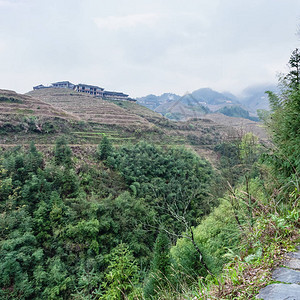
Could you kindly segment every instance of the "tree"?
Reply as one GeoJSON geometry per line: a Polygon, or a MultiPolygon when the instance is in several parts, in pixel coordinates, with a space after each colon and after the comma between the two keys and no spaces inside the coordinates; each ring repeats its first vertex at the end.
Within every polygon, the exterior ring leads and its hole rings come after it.
{"type": "Polygon", "coordinates": [[[114,300],[129,299],[139,299],[136,294],[135,288],[138,283],[138,268],[135,260],[131,252],[125,243],[121,243],[114,249],[109,257],[110,263],[107,269],[106,277],[106,281],[104,285],[104,294],[100,299],[114,300]]]}
{"type": "Polygon", "coordinates": [[[148,279],[145,285],[144,294],[146,299],[150,299],[162,289],[166,287],[169,279],[168,278],[170,274],[171,265],[170,254],[170,243],[169,239],[167,235],[163,230],[158,235],[155,243],[154,250],[154,256],[151,271],[148,276],[148,279]]]}
{"type": "Polygon", "coordinates": [[[100,160],[106,160],[111,153],[113,149],[112,145],[110,141],[106,135],[104,134],[102,139],[99,145],[98,144],[97,155],[100,160]]]}
{"type": "Polygon", "coordinates": [[[299,90],[300,88],[300,52],[298,48],[296,48],[292,53],[290,58],[289,60],[289,64],[290,72],[284,77],[287,82],[288,86],[291,90],[299,90]]]}
{"type": "Polygon", "coordinates": [[[298,174],[299,177],[300,169],[299,149],[300,141],[300,136],[299,132],[300,124],[300,73],[300,53],[298,49],[295,49],[292,54],[289,61],[289,66],[290,70],[286,76],[282,77],[279,81],[281,88],[281,94],[275,95],[274,93],[268,92],[272,113],[267,123],[266,124],[270,129],[273,141],[276,147],[273,152],[273,156],[267,156],[274,166],[274,172],[288,179],[293,174],[298,174]]]}
{"type": "Polygon", "coordinates": [[[67,144],[65,137],[61,136],[56,141],[54,152],[55,163],[58,165],[65,165],[65,166],[70,168],[72,165],[73,164],[72,159],[72,152],[70,148],[67,144]]]}
{"type": "Polygon", "coordinates": [[[43,164],[43,157],[42,153],[38,152],[33,141],[32,143],[31,141],[28,153],[26,158],[28,166],[29,171],[36,173],[39,168],[42,168],[43,164]]]}

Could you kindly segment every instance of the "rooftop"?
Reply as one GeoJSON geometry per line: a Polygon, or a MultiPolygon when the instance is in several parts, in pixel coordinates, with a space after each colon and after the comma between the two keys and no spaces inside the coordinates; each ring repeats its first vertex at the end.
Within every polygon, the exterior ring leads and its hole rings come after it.
{"type": "Polygon", "coordinates": [[[104,90],[104,88],[100,88],[102,87],[92,85],[84,84],[81,83],[81,84],[76,85],[79,87],[85,87],[94,88],[102,90],[104,90]]]}

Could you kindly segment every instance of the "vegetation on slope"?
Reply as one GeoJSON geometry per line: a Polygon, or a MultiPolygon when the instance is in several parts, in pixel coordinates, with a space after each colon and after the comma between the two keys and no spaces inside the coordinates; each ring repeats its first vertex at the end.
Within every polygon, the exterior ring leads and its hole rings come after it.
{"type": "MultiPolygon", "coordinates": [[[[64,138],[59,138],[52,152],[40,153],[33,143],[26,149],[18,147],[0,153],[0,275],[0,299],[224,299],[253,299],[259,288],[271,282],[270,270],[274,267],[284,251],[291,250],[299,237],[299,219],[300,179],[299,143],[300,85],[299,79],[300,59],[299,51],[295,49],[289,62],[291,70],[282,80],[282,92],[278,96],[269,92],[272,111],[271,116],[263,115],[272,135],[274,146],[267,151],[260,145],[257,137],[248,133],[239,140],[226,141],[218,139],[220,145],[211,145],[219,156],[218,170],[214,170],[209,163],[183,148],[160,146],[144,142],[133,144],[127,143],[115,148],[108,137],[101,135],[101,141],[97,149],[84,157],[82,153],[73,152],[64,138]]],[[[191,129],[198,129],[199,123],[175,124],[170,122],[163,125],[174,131],[180,130],[188,135],[191,129]]],[[[165,121],[157,118],[157,124],[165,121]]]]}
{"type": "Polygon", "coordinates": [[[1,154],[1,172],[0,181],[1,215],[0,293],[2,299],[84,299],[88,297],[108,299],[120,299],[114,285],[117,278],[125,283],[121,293],[137,293],[151,261],[151,254],[160,226],[171,229],[175,235],[182,231],[180,224],[173,226],[177,222],[172,213],[184,216],[191,221],[208,213],[213,204],[207,205],[207,198],[212,180],[212,167],[195,155],[183,149],[164,149],[144,143],[113,149],[105,137],[97,152],[83,162],[75,157],[64,139],[58,140],[51,156],[45,156],[32,144],[26,152],[19,147],[1,154]],[[120,255],[124,256],[124,264],[128,264],[123,271],[133,275],[120,274],[120,255]],[[107,159],[105,165],[96,158],[107,159]],[[128,288],[135,281],[136,286],[128,288]],[[187,194],[192,193],[193,198],[187,194]]]}
{"type": "Polygon", "coordinates": [[[248,111],[242,108],[241,106],[237,105],[234,105],[230,106],[225,106],[216,111],[227,116],[234,117],[239,117],[247,119],[254,121],[258,121],[259,119],[256,117],[251,117],[248,111]]]}
{"type": "MultiPolygon", "coordinates": [[[[194,229],[194,236],[202,250],[204,257],[207,252],[214,258],[207,257],[207,263],[213,274],[194,282],[188,289],[184,283],[177,289],[164,290],[158,298],[166,299],[178,297],[204,299],[254,299],[260,288],[272,282],[271,271],[279,264],[283,254],[294,249],[295,244],[299,243],[299,215],[300,183],[299,170],[300,162],[299,144],[300,85],[299,75],[300,65],[300,54],[297,48],[292,54],[289,62],[290,72],[280,79],[281,93],[277,95],[269,91],[269,98],[272,111],[270,115],[264,115],[265,123],[269,128],[274,145],[271,149],[262,152],[260,160],[253,160],[258,150],[254,139],[246,138],[244,146],[240,145],[239,157],[245,165],[244,174],[239,184],[234,187],[230,184],[226,195],[220,200],[221,204],[205,219],[194,229]],[[223,272],[219,273],[218,269],[227,258],[229,262],[223,267],[223,272]],[[216,262],[222,264],[216,266],[216,262]]],[[[190,242],[182,238],[171,251],[180,259],[181,255],[176,254],[190,248],[190,242]]]]}

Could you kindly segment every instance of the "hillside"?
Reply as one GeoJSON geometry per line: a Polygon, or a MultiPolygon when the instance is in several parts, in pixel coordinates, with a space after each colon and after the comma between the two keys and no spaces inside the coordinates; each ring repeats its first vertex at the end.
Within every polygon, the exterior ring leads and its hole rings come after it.
{"type": "Polygon", "coordinates": [[[146,120],[136,115],[131,113],[112,103],[89,95],[77,92],[67,89],[61,89],[49,88],[29,92],[28,94],[36,97],[56,107],[70,112],[82,120],[102,124],[108,124],[124,126],[132,126],[151,127],[151,124],[146,120]]]}
{"type": "Polygon", "coordinates": [[[235,117],[230,117],[223,114],[215,113],[211,114],[205,115],[205,119],[209,119],[217,124],[222,125],[224,126],[225,124],[230,128],[234,129],[240,133],[241,136],[244,133],[251,132],[257,136],[258,136],[260,140],[264,142],[268,142],[269,137],[263,125],[263,124],[248,119],[235,117]]]}
{"type": "Polygon", "coordinates": [[[267,139],[265,132],[257,123],[240,118],[231,118],[223,115],[205,114],[207,111],[205,107],[200,108],[186,96],[173,107],[173,117],[176,121],[176,116],[180,118],[180,114],[185,113],[186,122],[174,122],[140,104],[127,101],[102,100],[98,98],[64,89],[49,89],[31,91],[26,95],[22,95],[11,92],[1,93],[14,100],[3,100],[1,104],[1,113],[5,115],[2,127],[5,134],[1,137],[0,144],[10,145],[25,144],[32,140],[41,145],[53,145],[58,136],[62,134],[66,135],[73,148],[86,145],[94,147],[101,142],[104,133],[116,146],[129,142],[136,142],[140,140],[147,140],[163,145],[185,145],[205,157],[214,164],[217,162],[217,155],[213,149],[216,145],[225,141],[231,140],[241,135],[242,132],[254,132],[263,140],[267,139]]]}
{"type": "Polygon", "coordinates": [[[29,136],[32,134],[40,134],[38,135],[50,134],[56,132],[65,132],[72,126],[71,124],[78,122],[79,118],[76,116],[59,108],[57,108],[37,98],[26,95],[19,94],[13,91],[7,90],[0,90],[0,129],[1,135],[0,140],[0,144],[7,143],[14,143],[22,139],[25,134],[29,136]]]}
{"type": "Polygon", "coordinates": [[[63,110],[55,107],[47,103],[40,100],[40,98],[36,98],[31,96],[19,94],[13,91],[0,89],[0,101],[1,109],[0,113],[2,117],[7,116],[12,117],[15,115],[24,115],[28,116],[31,115],[48,117],[52,117],[52,118],[56,117],[66,119],[71,119],[78,120],[79,118],[71,114],[70,114],[63,110]]]}
{"type": "Polygon", "coordinates": [[[249,111],[245,110],[244,108],[239,105],[233,105],[229,106],[225,106],[215,112],[220,113],[221,113],[227,116],[232,117],[240,117],[246,119],[248,119],[254,121],[259,121],[259,119],[258,117],[250,116],[250,115],[249,111]]]}

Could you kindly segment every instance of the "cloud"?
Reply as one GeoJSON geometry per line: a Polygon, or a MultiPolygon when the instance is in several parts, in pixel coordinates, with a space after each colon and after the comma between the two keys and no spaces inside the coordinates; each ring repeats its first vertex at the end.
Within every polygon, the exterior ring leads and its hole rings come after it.
{"type": "Polygon", "coordinates": [[[76,82],[90,82],[110,89],[121,90],[134,96],[167,91],[182,93],[206,86],[218,89],[241,90],[246,86],[261,81],[276,81],[276,72],[282,70],[288,60],[290,52],[300,43],[295,34],[299,22],[300,0],[280,0],[276,1],[264,0],[210,0],[163,0],[114,0],[106,1],[84,0],[45,1],[37,0],[0,0],[0,59],[1,63],[0,80],[3,87],[26,91],[33,85],[44,82],[66,79],[76,82]]]}
{"type": "Polygon", "coordinates": [[[103,18],[95,18],[94,21],[99,29],[119,30],[121,29],[132,28],[141,25],[151,26],[155,24],[155,22],[159,17],[159,15],[152,13],[149,13],[145,14],[137,14],[122,16],[111,16],[103,18]]]}
{"type": "Polygon", "coordinates": [[[16,7],[23,4],[23,3],[27,1],[28,0],[0,0],[0,7],[5,7],[3,8],[8,7],[6,8],[12,7],[16,7]]]}

